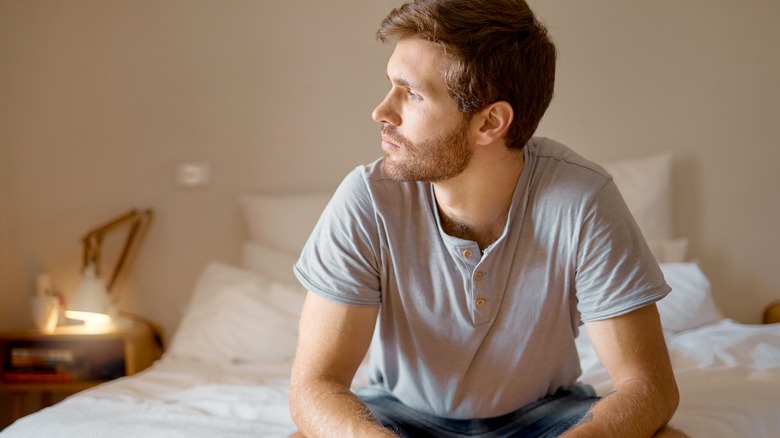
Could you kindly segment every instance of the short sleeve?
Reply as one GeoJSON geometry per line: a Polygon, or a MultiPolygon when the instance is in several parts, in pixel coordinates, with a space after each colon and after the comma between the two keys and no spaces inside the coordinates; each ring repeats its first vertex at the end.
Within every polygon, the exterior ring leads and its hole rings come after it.
{"type": "Polygon", "coordinates": [[[577,307],[583,322],[606,319],[624,314],[659,300],[669,293],[670,289],[642,234],[613,181],[609,179],[596,194],[586,210],[581,230],[577,255],[576,290],[578,303],[577,307]]]}
{"type": "Polygon", "coordinates": [[[378,235],[374,204],[364,178],[362,168],[358,167],[345,178],[324,210],[294,267],[294,272],[303,286],[312,292],[327,299],[344,304],[359,305],[375,305],[381,303],[378,255],[377,257],[378,235]]]}

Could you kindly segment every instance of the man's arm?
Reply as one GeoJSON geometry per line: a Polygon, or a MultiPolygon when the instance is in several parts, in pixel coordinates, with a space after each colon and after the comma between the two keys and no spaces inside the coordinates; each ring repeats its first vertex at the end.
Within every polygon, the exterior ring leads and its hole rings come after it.
{"type": "Polygon", "coordinates": [[[569,438],[580,437],[651,437],[663,429],[676,410],[679,400],[679,395],[661,328],[660,320],[654,303],[627,314],[606,320],[586,323],[589,336],[596,351],[613,382],[614,390],[591,408],[582,421],[562,436],[569,438]]]}
{"type": "Polygon", "coordinates": [[[351,382],[370,345],[378,313],[378,306],[349,306],[329,301],[309,292],[305,301],[300,322],[298,346],[291,376],[290,399],[291,416],[302,434],[307,437],[390,437],[395,436],[381,426],[373,417],[361,400],[350,391],[351,382]]]}

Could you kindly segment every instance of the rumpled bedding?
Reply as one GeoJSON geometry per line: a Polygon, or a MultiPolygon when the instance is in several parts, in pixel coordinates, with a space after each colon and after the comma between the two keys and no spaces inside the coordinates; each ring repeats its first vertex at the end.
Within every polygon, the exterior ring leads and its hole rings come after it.
{"type": "MultiPolygon", "coordinates": [[[[295,430],[288,409],[289,361],[210,364],[170,357],[165,357],[141,373],[110,382],[72,396],[56,405],[19,420],[0,434],[3,438],[56,437],[60,438],[125,437],[195,438],[202,437],[286,437],[295,430]]],[[[671,336],[667,341],[681,396],[680,405],[671,423],[693,437],[724,438],[731,437],[774,438],[780,436],[780,325],[742,325],[728,319],[671,336]]],[[[593,385],[600,394],[609,392],[611,384],[584,331],[577,341],[583,368],[582,381],[593,385]]]]}

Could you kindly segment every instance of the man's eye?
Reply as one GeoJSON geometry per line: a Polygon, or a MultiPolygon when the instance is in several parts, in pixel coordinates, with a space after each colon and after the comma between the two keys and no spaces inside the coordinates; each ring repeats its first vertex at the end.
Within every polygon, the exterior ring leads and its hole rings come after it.
{"type": "Polygon", "coordinates": [[[422,96],[412,91],[408,91],[409,98],[414,101],[417,102],[421,101],[422,100],[422,96]]]}

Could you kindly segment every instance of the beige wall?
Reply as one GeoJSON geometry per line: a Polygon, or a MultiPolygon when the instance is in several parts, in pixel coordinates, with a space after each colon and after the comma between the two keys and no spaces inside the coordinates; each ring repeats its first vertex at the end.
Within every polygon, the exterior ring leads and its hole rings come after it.
{"type": "MultiPolygon", "coordinates": [[[[158,215],[129,280],[123,306],[161,323],[171,335],[196,276],[209,259],[237,262],[239,243],[247,236],[235,199],[242,190],[289,193],[333,188],[351,167],[379,156],[377,129],[369,115],[387,87],[383,69],[389,51],[372,40],[376,24],[396,1],[349,0],[293,2],[223,0],[80,0],[40,1],[0,0],[0,239],[0,328],[31,324],[27,304],[36,272],[48,267],[59,287],[69,293],[78,277],[79,237],[90,227],[131,207],[152,207],[158,215]],[[202,160],[213,165],[214,181],[209,189],[181,190],[172,183],[175,163],[202,160]]],[[[605,160],[667,150],[676,150],[678,235],[691,238],[693,253],[713,282],[717,299],[729,317],[756,323],[765,304],[780,295],[780,282],[775,274],[780,242],[774,229],[780,216],[778,152],[780,85],[778,3],[758,0],[732,2],[708,0],[637,2],[610,0],[533,1],[560,45],[558,93],[539,133],[564,141],[591,159],[605,160]]]]}

